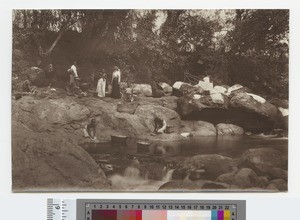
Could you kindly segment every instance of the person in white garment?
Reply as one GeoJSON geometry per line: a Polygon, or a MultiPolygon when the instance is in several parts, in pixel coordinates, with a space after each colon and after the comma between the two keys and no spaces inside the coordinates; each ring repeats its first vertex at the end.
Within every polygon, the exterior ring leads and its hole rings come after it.
{"type": "Polygon", "coordinates": [[[71,65],[70,69],[68,69],[69,74],[70,78],[69,85],[70,90],[74,90],[75,87],[77,87],[77,83],[76,81],[78,78],[77,68],[76,66],[77,64],[75,60],[73,63],[73,65],[71,65]]]}
{"type": "Polygon", "coordinates": [[[106,75],[104,72],[98,81],[97,85],[97,89],[96,89],[98,97],[105,97],[106,80],[106,75]]]}

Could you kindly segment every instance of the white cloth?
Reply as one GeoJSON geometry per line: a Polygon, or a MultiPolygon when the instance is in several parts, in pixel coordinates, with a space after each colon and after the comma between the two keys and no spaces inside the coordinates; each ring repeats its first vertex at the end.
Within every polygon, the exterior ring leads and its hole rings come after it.
{"type": "Polygon", "coordinates": [[[284,115],[284,117],[289,115],[289,109],[281,108],[283,107],[278,107],[278,109],[281,113],[283,117],[284,115]]]}
{"type": "Polygon", "coordinates": [[[106,84],[106,80],[102,78],[101,77],[98,81],[97,85],[97,89],[96,92],[97,92],[99,97],[105,97],[105,90],[106,84]]]}
{"type": "Polygon", "coordinates": [[[112,79],[118,77],[118,81],[120,84],[121,80],[121,74],[120,70],[115,70],[117,71],[114,71],[112,75],[112,79]]]}
{"type": "Polygon", "coordinates": [[[158,128],[157,133],[164,133],[166,129],[167,125],[167,124],[165,120],[163,120],[163,125],[159,130],[158,128]]]}
{"type": "Polygon", "coordinates": [[[72,65],[70,69],[71,69],[74,74],[75,77],[78,78],[77,69],[75,65],[72,65]]]}
{"type": "Polygon", "coordinates": [[[173,84],[173,88],[179,90],[181,87],[183,83],[184,82],[178,81],[173,84]]]}
{"type": "Polygon", "coordinates": [[[251,98],[253,98],[260,103],[262,103],[262,104],[266,102],[267,101],[263,98],[257,95],[250,93],[246,93],[251,96],[253,97],[251,98]]]}

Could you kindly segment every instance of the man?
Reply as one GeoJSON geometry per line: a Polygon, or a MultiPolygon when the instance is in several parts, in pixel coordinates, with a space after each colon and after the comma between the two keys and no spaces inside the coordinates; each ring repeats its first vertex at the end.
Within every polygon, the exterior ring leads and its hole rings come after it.
{"type": "Polygon", "coordinates": [[[154,119],[155,128],[154,129],[154,133],[153,131],[152,135],[161,134],[166,132],[167,125],[166,121],[156,116],[154,119]]]}
{"type": "Polygon", "coordinates": [[[70,74],[70,85],[69,83],[70,88],[78,87],[77,86],[76,81],[78,78],[76,63],[76,61],[74,61],[74,62],[70,69],[68,69],[68,73],[70,74]]]}
{"type": "Polygon", "coordinates": [[[85,126],[84,131],[84,137],[86,138],[90,138],[94,141],[96,141],[97,140],[96,135],[96,119],[92,119],[90,123],[85,126]]]}

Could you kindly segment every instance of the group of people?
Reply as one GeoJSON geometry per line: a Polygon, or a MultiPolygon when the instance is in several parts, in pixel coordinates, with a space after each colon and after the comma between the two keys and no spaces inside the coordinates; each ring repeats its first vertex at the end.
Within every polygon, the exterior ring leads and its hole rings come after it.
{"type": "MultiPolygon", "coordinates": [[[[108,88],[108,92],[111,96],[113,98],[117,99],[121,98],[120,86],[121,80],[121,73],[120,69],[116,66],[113,67],[112,79],[110,84],[108,88]]],[[[107,75],[104,70],[104,68],[100,74],[100,78],[98,80],[96,90],[98,97],[106,97],[107,75]]]]}
{"type": "MultiPolygon", "coordinates": [[[[92,118],[89,124],[85,125],[84,130],[83,128],[84,136],[85,138],[89,138],[93,141],[98,141],[96,135],[96,124],[97,126],[96,119],[94,118],[92,118]]],[[[166,133],[167,131],[167,125],[166,120],[163,119],[157,116],[154,119],[154,129],[152,133],[150,134],[153,136],[160,134],[166,133]]]]}
{"type": "MultiPolygon", "coordinates": [[[[120,69],[116,66],[113,67],[112,79],[110,85],[107,84],[107,74],[106,74],[104,69],[99,73],[99,77],[97,81],[96,92],[98,97],[102,97],[101,98],[106,96],[106,89],[108,86],[108,92],[112,98],[118,99],[121,98],[120,86],[121,80],[121,73],[120,69]]],[[[76,61],[74,61],[74,62],[68,70],[69,76],[69,90],[72,91],[77,88],[79,88],[79,80],[76,61]]]]}
{"type": "MultiPolygon", "coordinates": [[[[98,97],[102,98],[106,96],[106,88],[108,88],[108,94],[113,98],[117,99],[121,98],[120,84],[121,82],[121,73],[120,69],[116,66],[113,67],[112,77],[110,85],[107,84],[107,74],[106,74],[104,69],[99,73],[97,81],[96,92],[98,97]]],[[[167,125],[166,120],[163,119],[155,115],[154,120],[154,129],[151,135],[155,135],[159,134],[166,133],[167,129],[167,125]]],[[[84,137],[89,138],[90,138],[94,141],[97,141],[96,134],[96,119],[93,118],[84,128],[84,137]]],[[[72,66],[68,69],[68,71],[70,75],[69,87],[72,89],[79,87],[78,85],[79,77],[78,79],[77,66],[75,61],[72,66]]]]}

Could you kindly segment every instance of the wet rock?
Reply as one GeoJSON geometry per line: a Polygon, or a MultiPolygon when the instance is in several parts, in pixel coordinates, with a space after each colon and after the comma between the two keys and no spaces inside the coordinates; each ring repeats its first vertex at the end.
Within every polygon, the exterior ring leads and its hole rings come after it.
{"type": "Polygon", "coordinates": [[[234,170],[234,164],[233,159],[219,155],[215,154],[206,154],[202,155],[197,155],[192,157],[185,160],[183,164],[183,168],[191,170],[191,171],[200,169],[204,169],[205,171],[205,178],[213,180],[221,174],[230,172],[234,170]]]}
{"type": "Polygon", "coordinates": [[[236,185],[241,188],[261,187],[262,185],[266,184],[265,178],[262,178],[258,177],[254,171],[248,168],[242,168],[242,169],[229,173],[223,174],[219,176],[216,180],[216,181],[225,183],[233,185],[236,185]]]}
{"type": "Polygon", "coordinates": [[[259,175],[264,175],[264,174],[268,175],[271,171],[271,169],[275,167],[283,169],[287,169],[287,158],[283,156],[281,152],[277,150],[270,148],[260,148],[256,149],[250,149],[245,152],[241,157],[238,163],[238,167],[242,168],[244,167],[249,168],[253,170],[259,175]]]}
{"type": "Polygon", "coordinates": [[[287,191],[287,182],[285,180],[281,179],[278,179],[270,181],[266,188],[267,189],[272,190],[287,191]]]}
{"type": "Polygon", "coordinates": [[[21,80],[25,80],[27,79],[34,85],[39,86],[43,86],[47,85],[47,80],[45,74],[45,72],[41,69],[37,67],[32,67],[28,69],[21,73],[21,77],[20,75],[21,80]]]}
{"type": "Polygon", "coordinates": [[[182,121],[181,124],[181,131],[182,133],[185,132],[189,133],[193,136],[215,136],[216,134],[216,129],[213,124],[203,121],[182,121]]]}
{"type": "Polygon", "coordinates": [[[243,135],[244,133],[244,132],[243,128],[240,127],[236,125],[231,124],[227,124],[221,123],[216,125],[217,133],[219,135],[243,135]]]}
{"type": "Polygon", "coordinates": [[[188,169],[180,168],[176,169],[175,169],[172,175],[172,180],[183,180],[187,177],[188,173],[188,169]]]}
{"type": "Polygon", "coordinates": [[[198,169],[193,171],[189,174],[188,178],[193,181],[206,179],[205,173],[207,172],[203,169],[198,169]]]}

